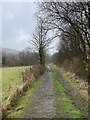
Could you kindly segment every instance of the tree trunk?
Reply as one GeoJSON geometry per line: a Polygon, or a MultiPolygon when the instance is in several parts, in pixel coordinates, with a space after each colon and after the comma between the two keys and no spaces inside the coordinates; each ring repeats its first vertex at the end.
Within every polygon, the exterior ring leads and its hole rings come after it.
{"type": "Polygon", "coordinates": [[[39,53],[40,63],[41,65],[45,66],[45,57],[43,47],[40,47],[39,49],[39,53]]]}

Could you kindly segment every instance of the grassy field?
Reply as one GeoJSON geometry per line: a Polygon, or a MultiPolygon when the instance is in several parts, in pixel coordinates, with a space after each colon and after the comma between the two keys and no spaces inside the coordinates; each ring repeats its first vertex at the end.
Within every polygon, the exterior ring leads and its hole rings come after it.
{"type": "Polygon", "coordinates": [[[23,67],[10,67],[0,68],[0,70],[2,73],[2,81],[0,81],[0,89],[2,89],[2,103],[5,103],[7,99],[10,92],[15,89],[15,88],[18,84],[22,83],[22,80],[20,78],[22,71],[25,71],[25,69],[30,67],[31,66],[27,66],[23,67]]]}

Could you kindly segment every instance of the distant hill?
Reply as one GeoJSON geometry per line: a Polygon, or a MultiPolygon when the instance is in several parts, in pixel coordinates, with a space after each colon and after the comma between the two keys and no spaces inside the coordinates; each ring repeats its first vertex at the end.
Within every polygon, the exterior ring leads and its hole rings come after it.
{"type": "MultiPolygon", "coordinates": [[[[15,54],[15,55],[19,53],[19,51],[17,50],[6,48],[2,48],[2,53],[7,54],[15,54]]],[[[0,50],[1,52],[1,47],[0,50]]]]}

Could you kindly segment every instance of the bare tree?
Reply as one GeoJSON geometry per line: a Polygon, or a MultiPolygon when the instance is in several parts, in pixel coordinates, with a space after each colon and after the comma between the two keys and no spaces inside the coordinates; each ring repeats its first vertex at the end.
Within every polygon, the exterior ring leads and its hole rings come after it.
{"type": "MultiPolygon", "coordinates": [[[[86,3],[78,2],[73,3],[75,2],[66,3],[68,2],[55,2],[51,1],[53,2],[46,2],[39,4],[39,5],[41,9],[41,13],[44,13],[45,14],[45,18],[44,18],[49,26],[50,26],[52,30],[53,29],[58,31],[59,34],[61,30],[62,31],[65,32],[71,35],[72,37],[73,33],[72,35],[68,30],[68,26],[70,26],[73,28],[71,29],[75,31],[75,34],[77,34],[79,39],[76,40],[79,40],[79,45],[80,43],[82,54],[81,52],[83,59],[83,60],[87,62],[87,51],[90,51],[90,29],[89,31],[90,25],[89,26],[90,18],[90,14],[89,16],[90,8],[90,2],[84,2],[86,3]]],[[[61,37],[61,34],[60,35],[61,37]]]]}
{"type": "Polygon", "coordinates": [[[87,59],[90,53],[89,54],[90,48],[90,2],[57,2],[51,1],[53,2],[43,2],[39,4],[40,10],[40,14],[44,14],[44,19],[47,24],[48,27],[49,25],[49,29],[53,29],[60,37],[60,44],[59,53],[60,59],[58,60],[62,60],[63,63],[65,59],[73,60],[74,57],[78,57],[83,65],[84,71],[86,67],[89,66],[88,63],[88,59],[87,59]]]}
{"type": "Polygon", "coordinates": [[[43,27],[43,21],[44,20],[40,19],[37,25],[37,29],[36,27],[35,32],[33,35],[33,37],[30,41],[29,39],[29,43],[33,45],[33,48],[34,52],[37,56],[39,60],[41,65],[45,65],[45,50],[44,45],[45,47],[46,32],[43,27]]]}
{"type": "Polygon", "coordinates": [[[45,66],[45,63],[46,53],[49,47],[49,46],[53,39],[57,37],[57,35],[55,36],[56,35],[52,35],[50,38],[48,35],[48,31],[52,29],[49,28],[49,25],[48,27],[44,19],[43,20],[43,15],[42,17],[38,15],[37,18],[37,27],[35,29],[35,33],[33,34],[33,38],[29,40],[30,46],[29,50],[30,49],[31,51],[31,46],[32,44],[32,49],[33,51],[36,55],[40,63],[40,64],[45,66]]]}

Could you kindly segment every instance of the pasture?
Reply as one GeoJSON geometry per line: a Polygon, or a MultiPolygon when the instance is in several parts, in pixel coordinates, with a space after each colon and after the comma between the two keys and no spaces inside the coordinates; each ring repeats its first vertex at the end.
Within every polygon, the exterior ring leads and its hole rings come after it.
{"type": "Polygon", "coordinates": [[[0,68],[0,70],[2,74],[2,80],[0,85],[0,89],[2,89],[2,103],[4,104],[6,101],[11,91],[15,91],[13,90],[15,89],[17,85],[21,84],[22,82],[21,76],[22,72],[24,72],[26,68],[29,68],[31,66],[24,66],[22,67],[10,67],[0,68]]]}

